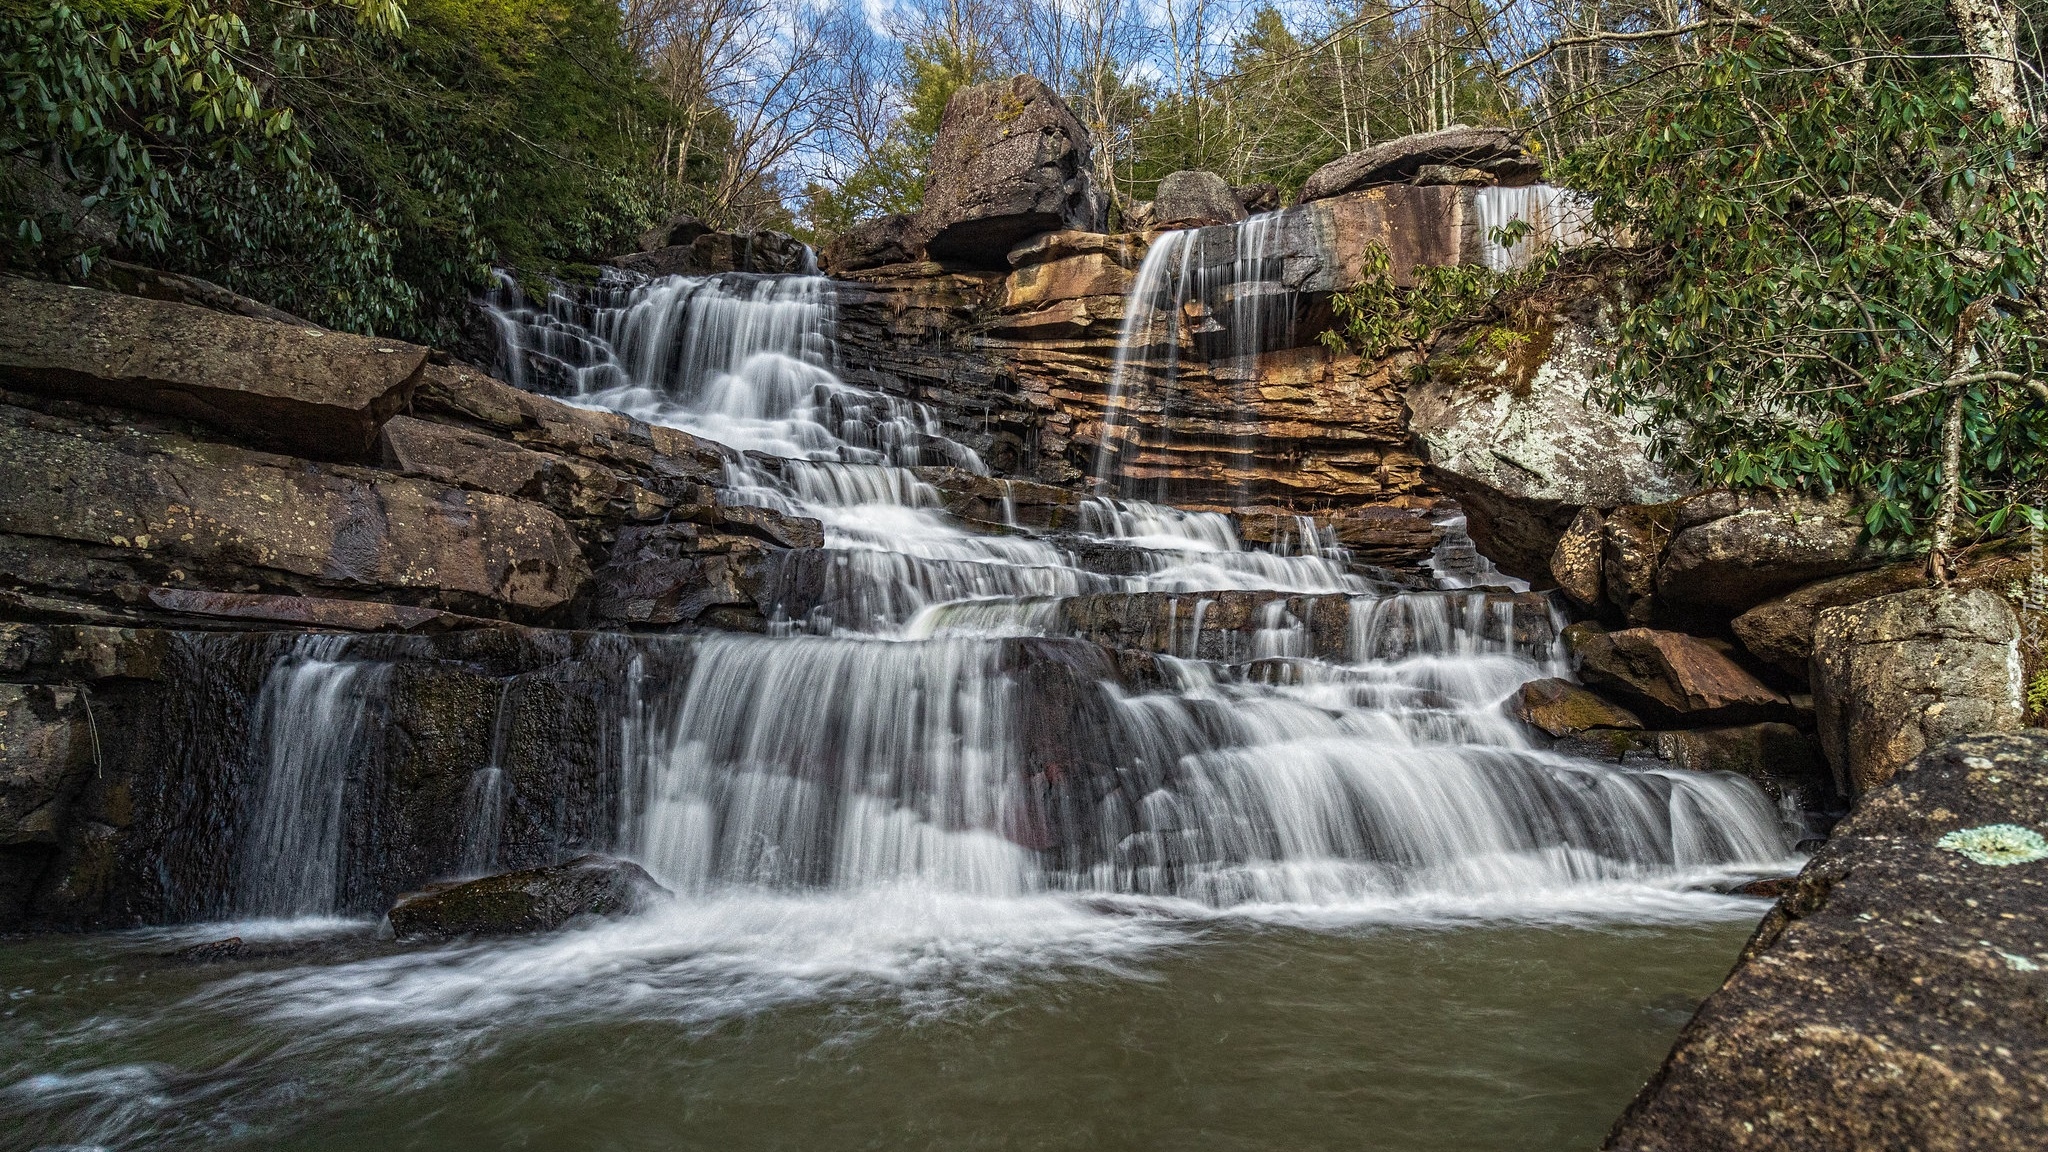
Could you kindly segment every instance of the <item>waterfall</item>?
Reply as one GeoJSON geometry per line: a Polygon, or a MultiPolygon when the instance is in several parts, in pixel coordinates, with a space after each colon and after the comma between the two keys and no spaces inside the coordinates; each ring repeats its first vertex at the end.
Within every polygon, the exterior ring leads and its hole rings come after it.
{"type": "Polygon", "coordinates": [[[256,697],[250,754],[259,771],[253,806],[244,832],[241,871],[233,903],[236,913],[258,916],[301,916],[331,914],[338,906],[351,761],[366,730],[368,707],[380,688],[386,665],[348,657],[346,636],[312,635],[296,638],[290,651],[274,665],[256,697]]]}
{"type": "MultiPolygon", "coordinates": [[[[1246,359],[1291,341],[1298,294],[1284,283],[1284,241],[1301,209],[1259,214],[1231,226],[1166,232],[1156,238],[1146,252],[1127,297],[1093,469],[1098,493],[1165,499],[1169,494],[1165,478],[1145,479],[1151,468],[1134,413],[1143,413],[1154,453],[1165,449],[1173,435],[1171,425],[1181,389],[1183,353],[1193,350],[1203,363],[1246,359]]],[[[1254,451],[1245,382],[1257,373],[1239,372],[1232,383],[1232,408],[1228,455],[1243,468],[1250,465],[1254,451]]]]}
{"type": "Polygon", "coordinates": [[[1482,262],[1493,271],[1507,271],[1527,264],[1539,251],[1554,246],[1567,248],[1594,239],[1589,204],[1565,189],[1544,183],[1517,187],[1482,187],[1474,192],[1474,205],[1482,262]],[[1515,221],[1526,222],[1530,227],[1528,235],[1515,245],[1504,247],[1493,238],[1495,230],[1515,221]]]}
{"type": "MultiPolygon", "coordinates": [[[[685,675],[670,683],[637,672],[623,710],[620,844],[677,891],[722,899],[738,893],[886,894],[909,886],[978,899],[1062,894],[1173,901],[1195,909],[1503,905],[1634,885],[1671,891],[1719,874],[1775,867],[1789,849],[1778,811],[1751,782],[1729,775],[1591,762],[1550,749],[1503,706],[1523,682],[1571,673],[1540,600],[1515,596],[1452,522],[1432,581],[1399,587],[1365,571],[1310,517],[1290,522],[1271,549],[1248,548],[1231,516],[1097,494],[1059,532],[986,535],[946,514],[941,495],[911,464],[978,462],[917,405],[847,387],[834,374],[831,285],[818,277],[718,277],[608,285],[595,300],[499,307],[515,360],[572,367],[576,402],[616,407],[754,451],[728,465],[728,494],[820,519],[830,560],[824,606],[775,636],[696,635],[685,675]],[[1165,615],[1145,649],[1104,647],[1092,631],[1122,596],[1145,619],[1165,615]]],[[[1208,350],[1251,355],[1293,311],[1241,287],[1265,280],[1266,217],[1233,228],[1162,236],[1141,271],[1115,385],[1126,399],[1172,375],[1185,323],[1208,350]],[[1137,335],[1163,316],[1169,339],[1137,335]]],[[[279,794],[302,797],[307,813],[335,811],[331,796],[297,780],[340,778],[301,766],[344,762],[368,668],[325,659],[279,667],[277,716],[323,716],[318,740],[271,721],[274,771],[279,794]]],[[[504,808],[501,747],[471,780],[473,843],[504,808]]],[[[270,838],[328,843],[327,818],[304,814],[270,838]]],[[[494,746],[506,741],[509,707],[500,700],[494,746]]]]}
{"type": "Polygon", "coordinates": [[[516,717],[512,704],[513,681],[509,679],[502,686],[493,715],[488,761],[473,772],[465,790],[460,868],[464,875],[481,875],[489,873],[497,863],[498,846],[503,827],[509,792],[505,770],[509,746],[516,717]]]}

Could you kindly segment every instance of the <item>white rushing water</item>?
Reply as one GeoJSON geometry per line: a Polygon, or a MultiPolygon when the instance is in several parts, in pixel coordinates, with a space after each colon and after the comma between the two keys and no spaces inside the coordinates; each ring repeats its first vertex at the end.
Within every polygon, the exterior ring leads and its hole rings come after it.
{"type": "MultiPolygon", "coordinates": [[[[684,683],[639,677],[623,706],[621,847],[680,895],[676,905],[624,922],[515,945],[475,946],[247,978],[240,990],[288,1016],[492,1019],[514,1001],[533,1011],[643,1011],[705,1019],[845,989],[953,986],[1040,964],[1117,964],[1207,917],[1251,917],[1315,925],[1512,918],[1647,921],[1755,914],[1712,885],[1785,867],[1791,830],[1756,786],[1735,776],[1582,760],[1544,747],[1503,706],[1522,682],[1570,673],[1550,618],[1499,589],[1484,559],[1446,551],[1436,588],[1397,588],[1363,575],[1311,520],[1298,524],[1283,548],[1248,549],[1227,516],[1096,497],[1080,507],[1081,530],[1061,536],[984,535],[948,517],[915,464],[980,465],[916,405],[851,389],[832,373],[831,286],[820,278],[730,276],[620,288],[607,308],[505,308],[500,319],[516,347],[560,361],[584,389],[576,396],[782,458],[733,461],[732,481],[748,498],[821,519],[833,562],[832,612],[775,635],[700,635],[684,683]],[[1058,636],[1078,595],[1152,592],[1167,601],[1166,641],[1145,675],[1121,676],[1102,649],[1058,636]],[[1206,619],[1229,590],[1269,592],[1222,662],[1198,659],[1206,619]]],[[[264,878],[238,912],[313,915],[333,906],[334,773],[382,682],[372,666],[323,650],[280,663],[259,707],[266,772],[256,836],[264,878]],[[300,864],[277,870],[290,839],[300,864]]],[[[470,783],[464,865],[486,868],[505,785],[497,749],[470,783]]]]}

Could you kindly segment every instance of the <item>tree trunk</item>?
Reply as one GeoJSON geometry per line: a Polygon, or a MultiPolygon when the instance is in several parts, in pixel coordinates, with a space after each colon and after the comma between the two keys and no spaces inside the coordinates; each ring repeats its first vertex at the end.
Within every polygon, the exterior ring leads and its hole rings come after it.
{"type": "Polygon", "coordinates": [[[1973,102],[1984,111],[2002,115],[2009,129],[2017,128],[2027,119],[2027,110],[2020,97],[2017,40],[2017,10],[2003,0],[1948,0],[1949,15],[1963,42],[1974,81],[1973,102]]]}

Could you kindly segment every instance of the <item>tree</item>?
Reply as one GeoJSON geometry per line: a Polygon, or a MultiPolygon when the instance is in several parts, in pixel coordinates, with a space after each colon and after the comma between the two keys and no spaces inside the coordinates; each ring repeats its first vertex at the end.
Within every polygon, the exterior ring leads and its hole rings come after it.
{"type": "MultiPolygon", "coordinates": [[[[1582,147],[1561,168],[1562,181],[1592,195],[1597,223],[1631,239],[1649,265],[1647,294],[1622,318],[1623,355],[1604,396],[1617,405],[1641,404],[1658,451],[1714,484],[1860,493],[1873,534],[1926,540],[1933,578],[1944,582],[1962,537],[2002,531],[2018,515],[2038,522],[2048,483],[2048,303],[2041,266],[2048,255],[2048,212],[2040,112],[2021,80],[2039,84],[2040,60],[2019,58],[2014,10],[1999,0],[1953,0],[1944,19],[1924,5],[1897,12],[1821,9],[1772,20],[1723,0],[1707,0],[1691,22],[1657,31],[1692,41],[1683,77],[1636,126],[1582,147]]],[[[1626,34],[1580,34],[1614,46],[1626,34]]]]}
{"type": "Polygon", "coordinates": [[[0,10],[0,60],[9,105],[0,126],[1,220],[11,238],[6,260],[61,275],[84,275],[102,254],[128,255],[203,276],[335,327],[445,341],[469,296],[486,286],[494,262],[546,267],[617,249],[660,211],[651,149],[659,114],[609,0],[421,0],[247,1],[229,9],[204,0],[91,0],[0,10]]]}

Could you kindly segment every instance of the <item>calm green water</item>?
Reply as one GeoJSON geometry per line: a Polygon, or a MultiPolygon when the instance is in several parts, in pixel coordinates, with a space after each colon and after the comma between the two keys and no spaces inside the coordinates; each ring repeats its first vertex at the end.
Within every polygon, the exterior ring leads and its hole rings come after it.
{"type": "Polygon", "coordinates": [[[1662,924],[1302,927],[1123,916],[1046,900],[936,909],[890,924],[896,911],[789,901],[779,908],[733,906],[524,943],[399,950],[349,926],[290,929],[279,956],[200,964],[163,955],[219,929],[0,943],[0,1147],[399,1149],[1238,1149],[1542,1150],[1591,1148],[1731,962],[1761,905],[1724,900],[1662,924]]]}

